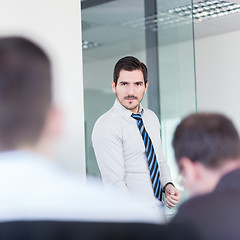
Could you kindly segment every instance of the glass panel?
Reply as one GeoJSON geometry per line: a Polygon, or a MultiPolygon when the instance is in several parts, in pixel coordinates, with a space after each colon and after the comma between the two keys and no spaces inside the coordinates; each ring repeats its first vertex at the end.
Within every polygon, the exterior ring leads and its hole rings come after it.
{"type": "Polygon", "coordinates": [[[183,192],[183,201],[185,197],[184,190],[180,183],[180,178],[175,160],[171,142],[174,131],[181,118],[188,114],[196,111],[195,79],[194,45],[191,9],[192,1],[186,0],[176,1],[158,0],[158,14],[159,22],[158,26],[159,58],[159,62],[160,100],[161,116],[162,136],[163,148],[165,156],[169,164],[174,182],[179,189],[183,192]],[[189,9],[189,13],[187,16],[183,16],[177,13],[181,8],[185,8],[189,9]]]}

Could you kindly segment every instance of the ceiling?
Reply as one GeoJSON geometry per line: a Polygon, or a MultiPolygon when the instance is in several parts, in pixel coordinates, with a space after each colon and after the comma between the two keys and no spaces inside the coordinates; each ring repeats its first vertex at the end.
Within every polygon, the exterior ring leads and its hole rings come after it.
{"type": "MultiPolygon", "coordinates": [[[[236,13],[238,14],[234,14],[217,18],[215,19],[207,20],[199,23],[195,23],[194,27],[195,29],[195,38],[199,38],[206,37],[214,35],[221,34],[233,31],[240,30],[240,13],[236,13]]],[[[240,4],[240,0],[232,0],[229,2],[240,4]]],[[[196,0],[192,2],[198,2],[196,0]]]]}
{"type": "MultiPolygon", "coordinates": [[[[145,31],[144,4],[144,0],[86,0],[82,2],[82,20],[83,40],[86,40],[99,43],[99,46],[93,49],[86,50],[84,55],[85,61],[97,59],[104,57],[111,57],[111,53],[124,55],[125,53],[137,51],[144,49],[145,45],[145,31]]],[[[208,20],[206,20],[194,24],[194,33],[195,38],[201,38],[233,31],[240,30],[240,13],[230,15],[208,20]]],[[[158,37],[161,45],[174,43],[174,41],[184,41],[192,39],[192,26],[190,20],[185,20],[182,24],[174,25],[158,25],[159,32],[158,37]]],[[[164,15],[168,9],[186,5],[191,1],[187,0],[158,0],[158,13],[164,15]]],[[[232,2],[240,4],[240,0],[233,0],[232,2]]],[[[199,2],[195,0],[194,3],[199,2]]]]}

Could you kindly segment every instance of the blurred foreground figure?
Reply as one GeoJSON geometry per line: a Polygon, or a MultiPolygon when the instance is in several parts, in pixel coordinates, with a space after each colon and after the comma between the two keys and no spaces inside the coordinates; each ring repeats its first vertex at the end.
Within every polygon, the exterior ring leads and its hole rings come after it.
{"type": "Polygon", "coordinates": [[[202,113],[191,115],[183,120],[178,126],[174,134],[173,145],[175,152],[175,156],[181,173],[184,179],[184,185],[189,192],[192,198],[183,204],[173,220],[174,224],[183,222],[188,224],[189,228],[195,228],[198,232],[202,239],[219,239],[239,239],[240,233],[239,223],[240,221],[240,210],[239,206],[240,198],[240,142],[238,133],[230,119],[220,114],[202,113]]]}
{"type": "Polygon", "coordinates": [[[52,148],[56,138],[61,131],[61,113],[52,105],[51,74],[51,66],[49,58],[41,48],[27,39],[19,37],[0,38],[0,221],[29,220],[43,220],[49,219],[95,221],[160,222],[162,217],[137,203],[114,192],[104,192],[98,184],[86,188],[79,178],[59,169],[50,161],[52,148]]]}

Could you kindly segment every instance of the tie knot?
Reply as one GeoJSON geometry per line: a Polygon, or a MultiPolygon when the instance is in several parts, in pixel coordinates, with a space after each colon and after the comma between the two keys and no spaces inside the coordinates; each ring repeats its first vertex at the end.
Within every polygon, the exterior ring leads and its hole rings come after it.
{"type": "Polygon", "coordinates": [[[130,116],[139,121],[143,119],[142,118],[140,114],[133,114],[130,116]]]}

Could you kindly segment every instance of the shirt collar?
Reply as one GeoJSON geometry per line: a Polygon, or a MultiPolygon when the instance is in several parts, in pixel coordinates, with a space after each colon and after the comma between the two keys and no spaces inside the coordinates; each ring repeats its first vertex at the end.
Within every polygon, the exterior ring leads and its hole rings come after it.
{"type": "MultiPolygon", "coordinates": [[[[116,112],[120,113],[120,115],[127,119],[131,118],[132,113],[133,112],[127,109],[119,103],[120,102],[116,99],[114,104],[113,107],[118,111],[116,112]]],[[[142,116],[144,112],[144,108],[142,106],[140,102],[139,114],[142,116]]]]}

